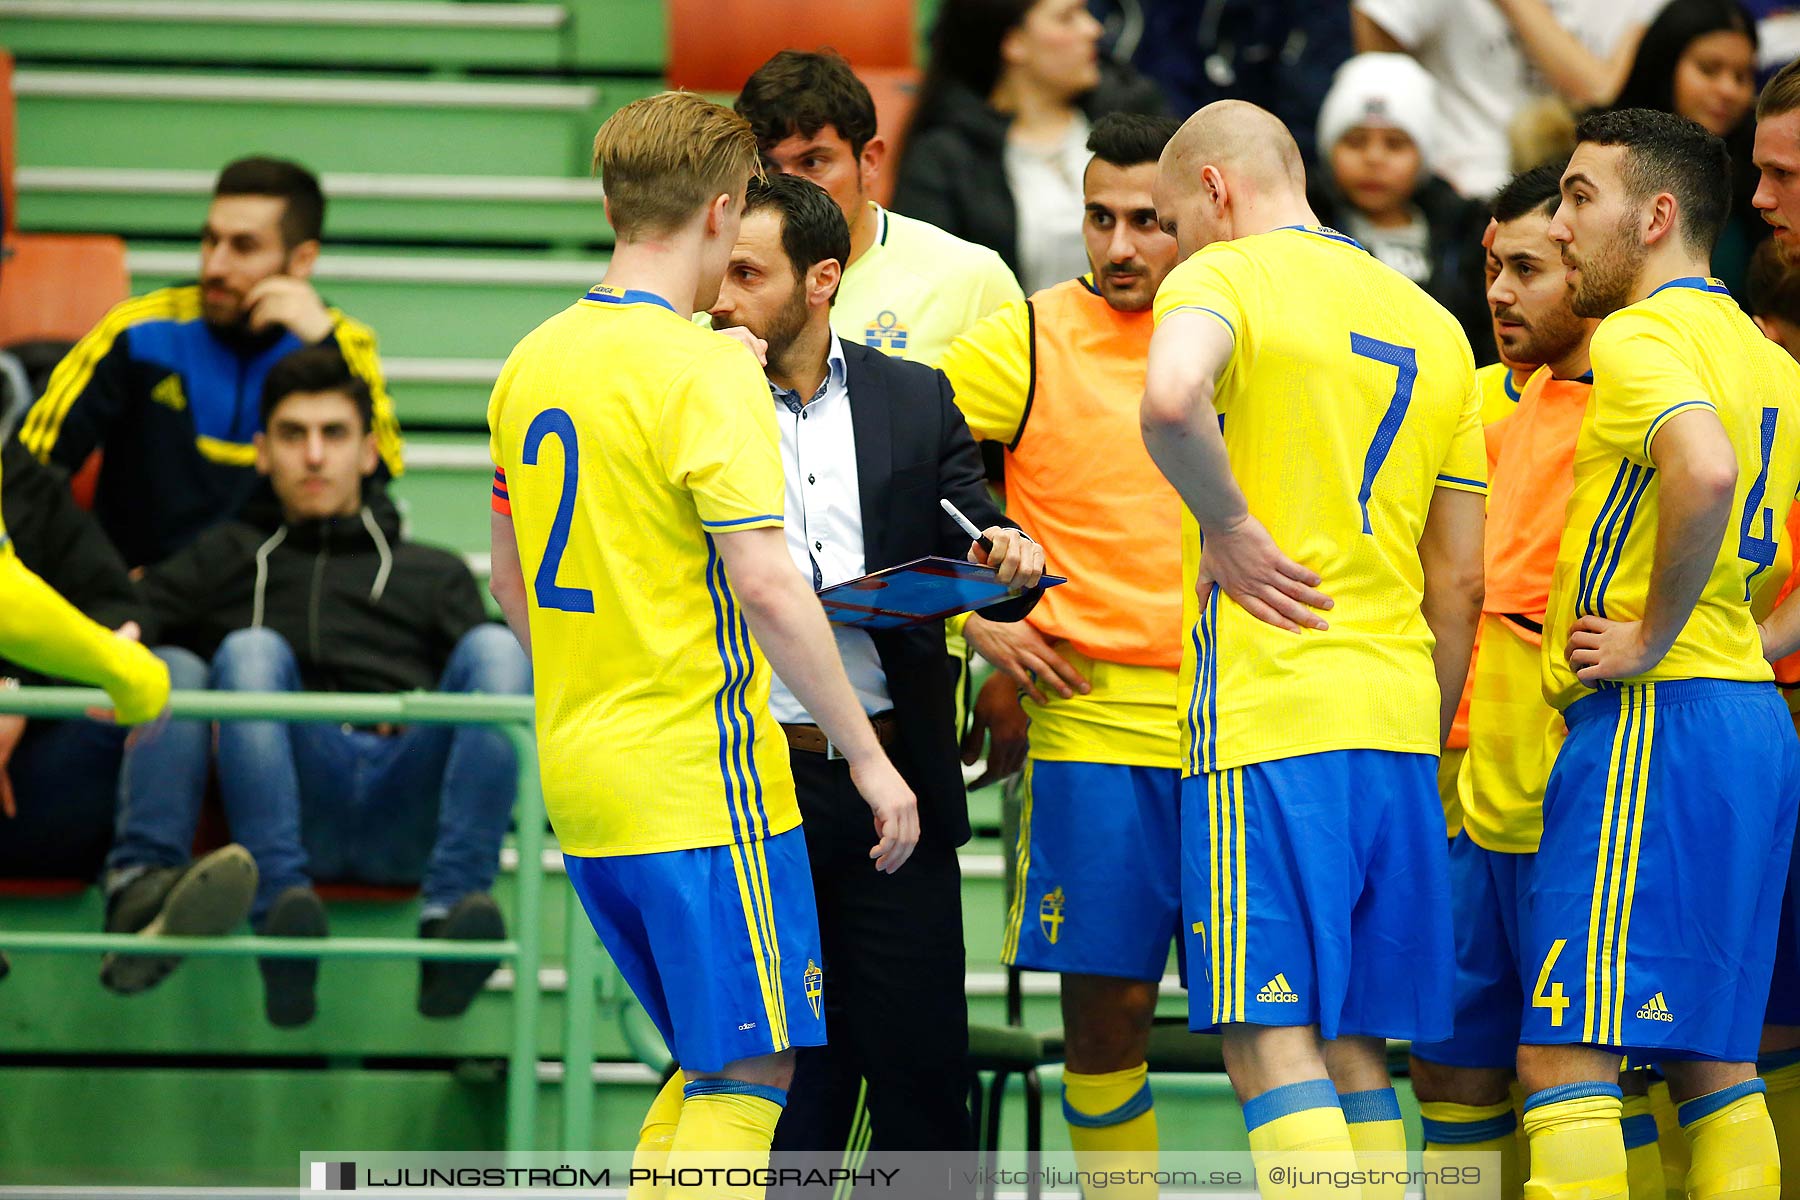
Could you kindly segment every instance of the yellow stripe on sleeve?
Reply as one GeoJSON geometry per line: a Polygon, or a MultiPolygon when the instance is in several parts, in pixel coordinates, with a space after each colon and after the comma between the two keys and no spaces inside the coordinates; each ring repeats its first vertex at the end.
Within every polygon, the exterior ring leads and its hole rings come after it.
{"type": "Polygon", "coordinates": [[[94,328],[79,341],[53,370],[44,395],[29,410],[19,430],[20,443],[41,462],[48,462],[68,413],[90,384],[98,364],[110,353],[117,341],[132,325],[151,320],[190,321],[198,318],[200,311],[198,286],[159,289],[143,296],[126,300],[109,311],[94,328]]]}
{"type": "Polygon", "coordinates": [[[376,435],[378,450],[393,477],[398,478],[404,473],[404,448],[399,424],[381,370],[375,334],[370,327],[334,308],[329,310],[334,322],[334,335],[347,366],[368,384],[372,399],[373,431],[376,435]]]}

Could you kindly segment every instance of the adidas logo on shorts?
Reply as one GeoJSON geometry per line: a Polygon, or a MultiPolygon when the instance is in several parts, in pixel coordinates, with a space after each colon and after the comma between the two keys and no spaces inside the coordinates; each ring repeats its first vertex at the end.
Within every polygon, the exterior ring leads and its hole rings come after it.
{"type": "Polygon", "coordinates": [[[1279,973],[1256,994],[1256,1001],[1263,1003],[1298,1003],[1300,998],[1291,988],[1284,973],[1279,973]]]}
{"type": "Polygon", "coordinates": [[[1643,1006],[1638,1009],[1635,1015],[1640,1019],[1669,1023],[1673,1023],[1674,1019],[1672,1014],[1667,1005],[1662,992],[1658,992],[1643,1006]]]}

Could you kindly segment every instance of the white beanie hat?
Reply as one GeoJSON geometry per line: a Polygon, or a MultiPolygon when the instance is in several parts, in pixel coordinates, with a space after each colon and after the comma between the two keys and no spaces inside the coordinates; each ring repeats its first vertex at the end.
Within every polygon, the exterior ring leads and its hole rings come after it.
{"type": "Polygon", "coordinates": [[[1409,135],[1420,152],[1422,174],[1431,170],[1435,145],[1435,81],[1412,57],[1397,53],[1363,53],[1343,62],[1323,103],[1317,123],[1316,140],[1321,156],[1327,155],[1348,130],[1362,124],[1396,128],[1409,135]]]}

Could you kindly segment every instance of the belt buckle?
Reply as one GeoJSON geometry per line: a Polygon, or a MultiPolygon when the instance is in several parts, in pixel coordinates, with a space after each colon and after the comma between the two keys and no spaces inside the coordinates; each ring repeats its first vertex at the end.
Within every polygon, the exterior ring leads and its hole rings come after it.
{"type": "Polygon", "coordinates": [[[827,737],[827,742],[825,754],[827,761],[836,760],[843,760],[845,756],[841,754],[831,740],[827,737]]]}

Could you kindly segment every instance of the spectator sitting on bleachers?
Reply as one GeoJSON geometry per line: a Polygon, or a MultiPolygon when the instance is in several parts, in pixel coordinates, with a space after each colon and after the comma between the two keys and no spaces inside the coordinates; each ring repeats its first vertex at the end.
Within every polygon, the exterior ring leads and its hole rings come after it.
{"type": "MultiPolygon", "coordinates": [[[[476,582],[461,558],[402,540],[392,504],[363,490],[378,461],[368,388],[331,348],[315,346],[276,363],[263,386],[255,468],[269,478],[276,505],[256,503],[146,574],[139,587],[167,645],[158,651],[180,686],[224,690],[389,693],[423,688],[455,693],[526,694],[530,689],[529,661],[506,628],[488,622],[476,582]]],[[[217,743],[219,789],[231,834],[253,854],[259,875],[252,928],[267,936],[324,936],[327,916],[311,880],[422,885],[421,937],[503,938],[502,913],[489,895],[515,796],[515,752],[500,731],[483,725],[357,728],[334,723],[220,722],[217,743]]],[[[107,865],[108,931],[139,931],[156,916],[171,869],[186,861],[201,809],[212,737],[204,723],[174,722],[155,742],[130,750],[119,838],[107,865]]],[[[277,1026],[302,1025],[313,1016],[317,959],[264,959],[267,1016],[277,1026]]],[[[422,963],[419,1010],[429,1017],[464,1012],[495,963],[422,963]]],[[[157,957],[154,978],[132,980],[137,991],[166,975],[176,960],[157,957]]]]}
{"type": "Polygon", "coordinates": [[[372,330],[324,303],[309,281],[319,256],[325,203],[317,178],[296,163],[246,157],[221,171],[201,236],[198,283],[158,289],[117,306],[73,348],[52,375],[46,392],[26,414],[16,435],[34,456],[74,474],[96,449],[102,452],[93,510],[129,567],[152,565],[181,549],[209,526],[235,515],[258,485],[251,439],[257,429],[257,401],[264,378],[275,361],[303,346],[327,345],[367,386],[373,398],[381,479],[402,470],[399,431],[382,379],[372,330]]]}
{"type": "Polygon", "coordinates": [[[1157,86],[1124,65],[1101,59],[1098,49],[1102,28],[1079,0],[945,0],[938,12],[931,40],[931,60],[907,136],[896,184],[893,208],[999,252],[1028,295],[1087,272],[1089,262],[1079,233],[1083,214],[1082,176],[1091,155],[1086,147],[1091,121],[1112,111],[1164,115],[1165,106],[1157,86]]]}
{"type": "Polygon", "coordinates": [[[1318,116],[1317,137],[1325,169],[1310,174],[1309,203],[1322,222],[1358,240],[1378,259],[1418,284],[1459,319],[1481,363],[1493,361],[1489,315],[1484,293],[1480,237],[1488,221],[1487,205],[1462,198],[1435,170],[1435,86],[1430,76],[1409,56],[1390,54],[1363,54],[1348,60],[1339,70],[1318,116]]]}

